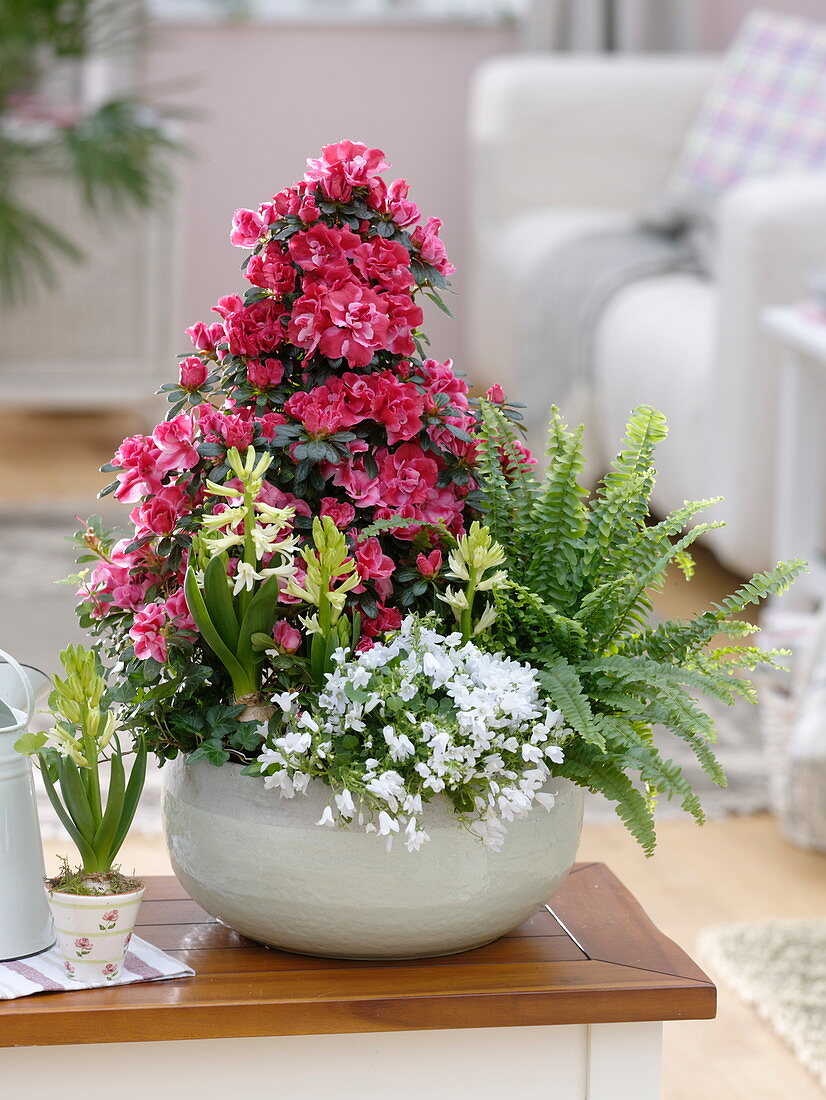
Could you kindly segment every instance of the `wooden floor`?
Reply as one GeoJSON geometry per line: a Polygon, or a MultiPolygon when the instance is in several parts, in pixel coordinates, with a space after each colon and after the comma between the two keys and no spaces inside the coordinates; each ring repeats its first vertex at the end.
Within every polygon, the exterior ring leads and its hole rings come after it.
{"type": "Polygon", "coordinates": [[[85,505],[89,510],[94,507],[96,493],[112,480],[112,475],[100,474],[99,467],[110,460],[121,440],[129,435],[148,431],[148,424],[135,415],[114,412],[110,414],[34,413],[0,411],[0,506],[13,505],[20,501],[43,503],[66,501],[85,505]]]}

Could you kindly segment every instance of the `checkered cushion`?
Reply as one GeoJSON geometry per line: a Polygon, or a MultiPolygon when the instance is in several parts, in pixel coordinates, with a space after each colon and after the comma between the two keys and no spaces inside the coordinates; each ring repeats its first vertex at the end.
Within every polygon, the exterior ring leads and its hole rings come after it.
{"type": "Polygon", "coordinates": [[[745,21],[729,50],[722,72],[708,93],[686,139],[677,169],[668,189],[673,198],[707,200],[743,178],[782,173],[826,171],[826,25],[758,10],[745,21]]]}

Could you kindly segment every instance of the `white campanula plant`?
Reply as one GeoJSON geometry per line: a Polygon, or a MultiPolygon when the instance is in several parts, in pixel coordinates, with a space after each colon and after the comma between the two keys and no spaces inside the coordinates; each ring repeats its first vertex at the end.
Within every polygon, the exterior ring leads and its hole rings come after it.
{"type": "Polygon", "coordinates": [[[528,814],[536,802],[550,810],[555,796],[545,788],[554,764],[562,763],[563,716],[545,700],[534,668],[503,655],[484,652],[457,631],[446,636],[429,623],[410,615],[394,637],[348,659],[344,650],[336,652],[337,667],[312,705],[302,706],[290,692],[277,698],[284,715],[250,772],[264,777],[265,784],[289,798],[305,792],[311,780],[320,778],[330,787],[330,799],[318,825],[357,827],[386,836],[389,849],[397,835],[412,852],[428,841],[425,805],[438,795],[446,797],[458,819],[495,850],[502,846],[508,822],[528,814]]]}

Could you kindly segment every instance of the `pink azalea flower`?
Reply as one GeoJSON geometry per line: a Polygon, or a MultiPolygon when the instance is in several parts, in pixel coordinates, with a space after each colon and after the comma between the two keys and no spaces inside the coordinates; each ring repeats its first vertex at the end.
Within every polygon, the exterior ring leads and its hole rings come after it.
{"type": "Polygon", "coordinates": [[[315,438],[324,438],[350,425],[345,405],[341,394],[321,386],[310,392],[299,391],[291,396],[284,404],[285,412],[301,421],[310,435],[315,438]]]}
{"type": "Polygon", "coordinates": [[[236,294],[226,295],[221,297],[211,311],[218,313],[224,319],[244,308],[243,300],[240,295],[236,294]]]}
{"type": "Polygon", "coordinates": [[[415,354],[416,349],[411,333],[423,323],[423,310],[408,294],[386,294],[385,299],[389,323],[387,337],[388,350],[396,354],[406,356],[415,354]]]}
{"type": "Polygon", "coordinates": [[[181,630],[195,631],[196,625],[188,606],[182,586],[161,605],[168,620],[181,630]]]}
{"type": "Polygon", "coordinates": [[[285,340],[285,330],[280,320],[285,314],[284,307],[271,298],[246,306],[242,305],[226,314],[224,325],[229,352],[233,355],[253,357],[274,350],[285,340]]]}
{"type": "Polygon", "coordinates": [[[362,620],[362,629],[364,637],[372,639],[390,630],[397,630],[401,625],[402,617],[398,610],[379,603],[376,617],[372,619],[365,615],[362,620]]]}
{"type": "Polygon", "coordinates": [[[403,444],[393,453],[386,452],[378,459],[379,469],[379,481],[382,488],[382,499],[384,504],[402,506],[409,503],[416,504],[424,502],[427,498],[429,491],[435,487],[439,472],[439,467],[435,459],[425,454],[417,444],[409,442],[403,444]]]}
{"type": "Polygon", "coordinates": [[[445,276],[450,275],[455,271],[455,267],[448,260],[445,246],[439,235],[442,225],[442,220],[431,216],[423,226],[418,226],[414,231],[411,238],[414,244],[419,250],[422,260],[434,267],[445,276]]]}
{"type": "Polygon", "coordinates": [[[323,497],[320,502],[320,516],[330,516],[338,528],[343,530],[351,525],[355,517],[355,509],[350,503],[342,501],[332,497],[323,497]]]}
{"type": "Polygon", "coordinates": [[[345,357],[350,367],[363,367],[371,362],[375,350],[384,345],[389,329],[389,321],[384,309],[384,301],[373,291],[352,281],[332,291],[327,295],[325,304],[331,323],[323,332],[318,342],[319,350],[330,358],[345,357]]]}
{"type": "Polygon", "coordinates": [[[284,372],[284,365],[278,360],[272,358],[263,361],[255,360],[247,364],[247,378],[252,385],[261,390],[271,389],[279,385],[283,378],[284,372]]]}
{"type": "Polygon", "coordinates": [[[236,247],[251,248],[257,244],[264,230],[264,224],[260,215],[249,209],[237,209],[232,220],[232,228],[230,236],[230,243],[236,247]]]}
{"type": "Polygon", "coordinates": [[[256,419],[261,431],[262,437],[270,441],[274,438],[278,426],[287,422],[286,417],[280,413],[276,412],[268,412],[257,418],[256,419]]]}
{"type": "Polygon", "coordinates": [[[173,533],[178,519],[191,510],[191,499],[180,486],[165,486],[130,513],[130,518],[135,526],[135,532],[138,537],[145,534],[168,535],[173,533]]]}
{"type": "Polygon", "coordinates": [[[173,418],[158,425],[153,432],[152,439],[160,451],[157,462],[157,469],[164,473],[171,471],[179,472],[191,469],[199,463],[200,457],[194,444],[195,434],[195,425],[191,414],[181,413],[173,418]]]}
{"type": "Polygon", "coordinates": [[[380,480],[369,475],[365,470],[362,459],[347,463],[343,463],[337,467],[333,476],[333,483],[345,489],[348,495],[355,505],[364,508],[372,507],[378,504],[381,499],[382,491],[380,480]]]}
{"type": "Polygon", "coordinates": [[[410,253],[400,242],[392,242],[377,236],[357,245],[353,250],[354,265],[365,280],[376,282],[392,292],[403,292],[415,282],[410,267],[410,253]]]}
{"type": "Polygon", "coordinates": [[[296,271],[290,259],[277,242],[270,242],[264,251],[250,257],[244,272],[247,279],[255,286],[271,290],[280,296],[293,293],[296,282],[296,271]]]}
{"type": "Polygon", "coordinates": [[[223,326],[219,321],[208,325],[202,322],[198,322],[184,331],[190,338],[195,348],[210,355],[214,355],[216,351],[216,345],[223,341],[225,335],[223,326]]]}
{"type": "Polygon", "coordinates": [[[305,271],[323,271],[325,279],[329,281],[330,271],[341,268],[346,279],[348,271],[348,258],[361,243],[361,238],[348,229],[316,224],[311,229],[294,234],[291,238],[288,245],[290,257],[305,271]]]}
{"type": "Polygon", "coordinates": [[[496,383],[487,390],[485,396],[490,402],[502,405],[505,401],[505,395],[502,386],[498,383],[496,383]]]}
{"type": "Polygon", "coordinates": [[[392,445],[398,441],[411,440],[421,432],[423,424],[424,399],[416,384],[398,381],[390,372],[384,372],[379,378],[379,387],[373,411],[375,418],[384,425],[387,435],[388,443],[392,445]]]}
{"type": "Polygon", "coordinates": [[[390,184],[387,189],[387,207],[392,219],[399,227],[405,228],[419,221],[421,215],[418,206],[412,201],[408,199],[409,185],[405,179],[397,179],[390,184]]]}
{"type": "Polygon", "coordinates": [[[153,659],[160,663],[164,663],[167,658],[167,641],[163,631],[167,624],[166,614],[159,604],[149,604],[137,613],[129,633],[134,642],[135,655],[139,660],[153,659]]]}
{"type": "Polygon", "coordinates": [[[445,393],[450,399],[450,406],[459,411],[466,411],[469,407],[467,396],[468,389],[467,384],[464,380],[456,376],[452,368],[452,359],[442,362],[432,359],[425,359],[422,365],[421,372],[425,379],[428,390],[432,394],[445,393]]]}
{"type": "Polygon", "coordinates": [[[388,166],[384,160],[384,154],[379,149],[369,149],[365,144],[348,141],[342,141],[323,148],[321,158],[308,160],[305,181],[319,181],[322,190],[327,197],[335,201],[348,202],[355,186],[367,186],[371,179],[381,174],[388,166]]]}
{"type": "MultiPolygon", "coordinates": [[[[356,562],[358,572],[363,581],[371,581],[374,588],[383,599],[389,597],[393,589],[389,579],[395,569],[395,564],[392,558],[384,553],[377,538],[371,537],[358,544],[353,555],[356,562]]],[[[357,593],[364,591],[364,585],[360,584],[353,591],[357,593]]]]}
{"type": "Polygon", "coordinates": [[[141,435],[137,435],[124,440],[115,453],[111,463],[120,469],[116,476],[119,486],[114,495],[122,502],[133,503],[140,500],[142,496],[160,491],[162,482],[161,473],[158,468],[160,450],[151,438],[141,435]]]}
{"type": "Polygon", "coordinates": [[[254,431],[252,423],[241,414],[227,414],[221,416],[219,423],[220,433],[226,448],[235,447],[243,452],[252,442],[254,431]]]}

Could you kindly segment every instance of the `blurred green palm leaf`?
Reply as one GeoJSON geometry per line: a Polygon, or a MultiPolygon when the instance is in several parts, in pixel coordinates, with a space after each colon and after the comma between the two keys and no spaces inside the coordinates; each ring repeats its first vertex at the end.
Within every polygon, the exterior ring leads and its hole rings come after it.
{"type": "Polygon", "coordinates": [[[43,211],[26,198],[33,182],[46,178],[62,178],[73,185],[86,207],[98,214],[122,215],[130,209],[145,209],[169,194],[169,155],[180,150],[160,115],[136,95],[119,95],[88,110],[70,90],[82,85],[82,66],[89,58],[133,52],[143,40],[144,28],[139,0],[4,0],[0,6],[0,304],[13,304],[39,287],[55,285],[61,261],[81,262],[84,252],[56,210],[43,211]],[[65,80],[58,94],[47,90],[56,73],[65,80]]]}

